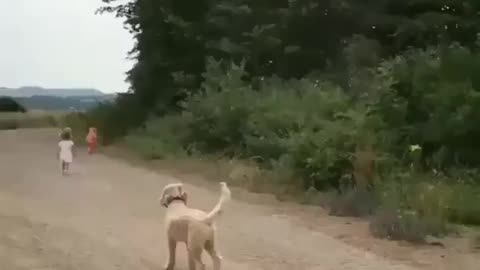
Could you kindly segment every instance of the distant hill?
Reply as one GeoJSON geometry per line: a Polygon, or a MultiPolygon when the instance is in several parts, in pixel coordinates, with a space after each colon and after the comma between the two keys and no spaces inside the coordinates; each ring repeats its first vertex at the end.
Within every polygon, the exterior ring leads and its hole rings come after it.
{"type": "Polygon", "coordinates": [[[16,98],[21,97],[44,96],[67,97],[98,96],[102,96],[106,94],[96,89],[92,89],[84,88],[86,89],[78,88],[65,89],[59,88],[54,89],[52,88],[32,87],[10,88],[0,87],[0,96],[7,96],[16,98]]]}
{"type": "Polygon", "coordinates": [[[23,106],[28,110],[67,111],[86,111],[96,106],[100,103],[107,103],[111,102],[115,99],[116,95],[88,96],[70,96],[66,97],[50,96],[36,96],[38,95],[30,97],[18,97],[14,98],[17,102],[23,106]]]}

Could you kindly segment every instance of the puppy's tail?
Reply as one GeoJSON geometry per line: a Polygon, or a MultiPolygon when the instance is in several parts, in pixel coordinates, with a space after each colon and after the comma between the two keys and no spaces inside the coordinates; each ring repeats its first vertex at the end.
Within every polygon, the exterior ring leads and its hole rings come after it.
{"type": "Polygon", "coordinates": [[[221,188],[221,195],[219,200],[215,207],[211,210],[203,220],[201,221],[207,224],[211,224],[223,211],[222,207],[224,203],[228,202],[231,198],[231,192],[226,183],[225,182],[221,182],[220,184],[221,188]]]}

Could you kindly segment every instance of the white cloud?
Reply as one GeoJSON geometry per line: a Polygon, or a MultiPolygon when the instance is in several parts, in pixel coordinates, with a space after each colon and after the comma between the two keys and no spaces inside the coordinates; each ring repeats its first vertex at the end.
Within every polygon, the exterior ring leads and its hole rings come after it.
{"type": "Polygon", "coordinates": [[[95,10],[102,4],[100,0],[0,0],[0,86],[13,87],[26,86],[59,87],[92,87],[107,92],[122,92],[127,90],[128,86],[124,81],[126,72],[131,66],[133,62],[126,60],[127,52],[133,47],[133,40],[131,36],[122,26],[122,21],[109,14],[95,15],[95,10]]]}

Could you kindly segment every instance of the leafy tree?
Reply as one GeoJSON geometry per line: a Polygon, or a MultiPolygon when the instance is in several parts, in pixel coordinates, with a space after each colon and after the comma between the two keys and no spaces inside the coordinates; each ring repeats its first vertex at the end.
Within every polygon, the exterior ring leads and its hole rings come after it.
{"type": "Polygon", "coordinates": [[[26,109],[20,104],[13,99],[8,97],[0,97],[0,112],[26,112],[26,109]]]}
{"type": "Polygon", "coordinates": [[[473,0],[409,0],[405,1],[389,0],[347,0],[343,1],[297,0],[274,1],[270,0],[211,0],[185,1],[134,0],[120,4],[115,0],[101,0],[106,4],[99,12],[111,12],[124,19],[125,27],[135,36],[136,44],[129,55],[138,61],[128,74],[128,80],[134,93],[140,97],[141,103],[159,113],[164,113],[176,107],[177,102],[185,97],[187,93],[199,88],[207,56],[228,60],[246,60],[246,68],[251,78],[275,74],[285,78],[300,77],[317,70],[324,70],[333,64],[344,70],[349,64],[342,61],[343,49],[353,35],[362,35],[379,43],[375,53],[380,57],[395,54],[409,47],[423,47],[444,42],[456,41],[468,46],[474,45],[480,26],[477,14],[479,3],[473,0]]]}

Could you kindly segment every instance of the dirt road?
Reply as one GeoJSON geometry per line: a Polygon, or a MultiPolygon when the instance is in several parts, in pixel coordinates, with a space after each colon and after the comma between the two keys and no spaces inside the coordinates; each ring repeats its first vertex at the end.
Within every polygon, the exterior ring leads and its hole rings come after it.
{"type": "MultiPolygon", "coordinates": [[[[89,157],[80,149],[71,176],[61,177],[56,158],[56,130],[21,130],[0,132],[0,269],[5,270],[124,270],[162,269],[164,253],[164,239],[162,233],[162,219],[164,212],[156,200],[163,186],[168,183],[179,180],[166,175],[162,175],[99,155],[89,157]]],[[[278,270],[342,270],[353,269],[357,270],[414,269],[352,247],[322,233],[291,222],[288,216],[273,215],[270,207],[250,204],[235,200],[228,205],[225,213],[218,222],[219,246],[225,261],[224,269],[237,270],[273,269],[278,270]]],[[[190,196],[190,204],[206,210],[211,208],[218,198],[219,191],[187,185],[190,196]]],[[[177,269],[186,269],[184,246],[179,246],[177,269]]],[[[211,265],[209,258],[205,257],[207,267],[211,265]]]]}

